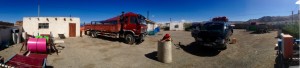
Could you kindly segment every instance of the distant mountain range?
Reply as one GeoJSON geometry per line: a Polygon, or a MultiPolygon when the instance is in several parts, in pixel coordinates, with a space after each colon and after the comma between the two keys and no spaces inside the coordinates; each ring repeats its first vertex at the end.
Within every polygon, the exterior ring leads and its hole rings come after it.
{"type": "MultiPolygon", "coordinates": [[[[229,22],[234,23],[242,23],[253,22],[268,23],[281,23],[292,22],[292,20],[295,22],[299,20],[298,15],[299,14],[293,14],[295,15],[283,16],[264,16],[260,18],[256,19],[251,19],[247,21],[230,21],[230,20],[229,18],[229,22]]],[[[188,22],[191,23],[201,23],[210,22],[208,21],[204,21],[200,22],[188,22]]],[[[81,23],[81,27],[83,24],[84,23],[81,23]]]]}
{"type": "Polygon", "coordinates": [[[267,22],[265,23],[270,22],[292,22],[292,20],[295,22],[299,20],[298,15],[299,14],[293,14],[295,15],[283,16],[264,16],[260,18],[256,19],[251,19],[246,22],[267,22]]]}

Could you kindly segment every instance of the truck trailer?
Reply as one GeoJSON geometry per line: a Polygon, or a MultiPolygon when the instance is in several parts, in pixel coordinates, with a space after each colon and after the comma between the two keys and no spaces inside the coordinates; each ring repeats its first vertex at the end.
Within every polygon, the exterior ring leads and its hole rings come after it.
{"type": "Polygon", "coordinates": [[[117,16],[106,20],[100,21],[93,21],[89,24],[85,24],[84,27],[85,34],[87,35],[96,38],[94,37],[102,36],[114,38],[119,38],[117,39],[123,40],[128,44],[140,43],[145,40],[144,39],[144,38],[147,34],[146,18],[143,16],[142,15],[130,12],[126,13],[122,12],[122,15],[117,16]]]}

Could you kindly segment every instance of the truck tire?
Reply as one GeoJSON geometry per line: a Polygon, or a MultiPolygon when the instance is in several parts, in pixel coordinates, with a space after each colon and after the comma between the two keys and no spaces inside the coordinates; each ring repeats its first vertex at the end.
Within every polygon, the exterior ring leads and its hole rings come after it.
{"type": "Polygon", "coordinates": [[[225,40],[222,45],[221,43],[221,46],[224,46],[219,49],[220,50],[226,50],[227,48],[228,43],[229,39],[225,39],[225,40]]]}
{"type": "Polygon", "coordinates": [[[97,36],[96,32],[92,31],[94,32],[91,32],[91,37],[96,38],[97,36]]]}
{"type": "Polygon", "coordinates": [[[84,30],[84,35],[88,35],[86,30],[85,32],[84,30]]]}
{"type": "Polygon", "coordinates": [[[91,36],[91,31],[87,31],[87,35],[90,36],[91,36]]]}
{"type": "Polygon", "coordinates": [[[224,47],[220,48],[220,50],[226,50],[227,48],[227,44],[224,44],[224,47]]]}
{"type": "Polygon", "coordinates": [[[133,35],[131,34],[126,34],[125,39],[125,43],[132,45],[134,42],[135,44],[135,39],[133,35]]]}
{"type": "Polygon", "coordinates": [[[138,38],[136,43],[142,43],[144,40],[144,36],[138,38]]]}

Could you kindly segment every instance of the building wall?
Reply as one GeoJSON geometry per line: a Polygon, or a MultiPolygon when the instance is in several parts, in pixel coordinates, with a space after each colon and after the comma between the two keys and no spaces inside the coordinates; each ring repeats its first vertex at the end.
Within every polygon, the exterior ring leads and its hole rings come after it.
{"type": "Polygon", "coordinates": [[[17,21],[15,24],[15,26],[23,26],[23,21],[17,21]]]}
{"type": "Polygon", "coordinates": [[[80,32],[80,19],[75,17],[24,17],[23,20],[23,25],[24,31],[31,35],[35,35],[35,36],[39,34],[50,34],[51,31],[54,37],[59,37],[58,34],[64,34],[65,37],[69,37],[69,23],[76,23],[76,36],[79,36],[80,32]],[[47,29],[39,29],[38,27],[38,23],[49,23],[49,28],[47,29]]]}
{"type": "Polygon", "coordinates": [[[156,24],[147,24],[147,31],[153,31],[154,29],[158,27],[158,25],[156,24]]]}
{"type": "Polygon", "coordinates": [[[0,37],[0,48],[4,46],[6,46],[10,44],[8,43],[12,40],[11,29],[13,28],[7,28],[5,29],[0,29],[0,34],[1,32],[0,37]]]}
{"type": "Polygon", "coordinates": [[[170,24],[169,27],[170,25],[170,30],[184,30],[184,23],[170,23],[170,24]],[[175,28],[176,25],[178,25],[178,28],[175,28]]]}

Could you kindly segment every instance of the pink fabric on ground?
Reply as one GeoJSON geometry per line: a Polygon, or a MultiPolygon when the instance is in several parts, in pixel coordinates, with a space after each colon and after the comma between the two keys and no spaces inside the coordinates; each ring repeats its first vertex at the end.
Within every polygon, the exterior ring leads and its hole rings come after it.
{"type": "Polygon", "coordinates": [[[20,55],[16,55],[13,57],[6,63],[4,64],[18,68],[42,68],[45,60],[40,57],[39,58],[35,57],[31,56],[33,57],[28,57],[20,55]]]}

